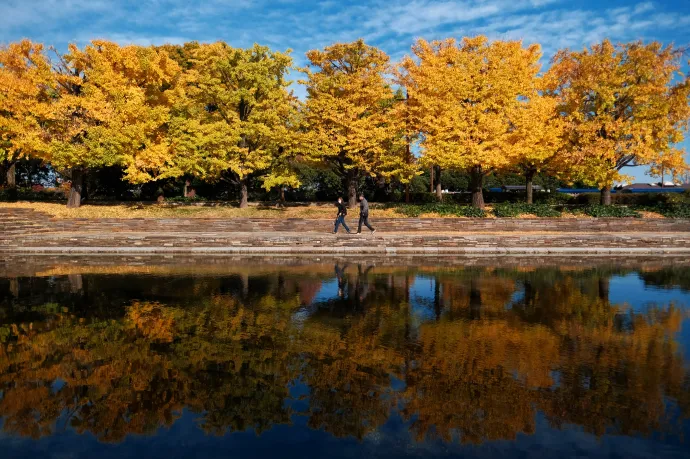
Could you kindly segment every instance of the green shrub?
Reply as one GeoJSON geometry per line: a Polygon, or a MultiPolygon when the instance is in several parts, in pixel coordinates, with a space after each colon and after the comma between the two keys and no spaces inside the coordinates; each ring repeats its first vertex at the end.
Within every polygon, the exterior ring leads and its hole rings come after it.
{"type": "Polygon", "coordinates": [[[598,218],[603,217],[614,217],[618,218],[627,217],[632,217],[639,218],[641,215],[631,208],[623,206],[616,206],[612,205],[608,206],[596,205],[588,205],[581,210],[587,215],[598,218]]]}
{"type": "Polygon", "coordinates": [[[396,210],[406,216],[411,217],[418,217],[422,214],[427,213],[436,213],[442,216],[473,217],[478,218],[484,217],[486,215],[484,211],[470,206],[462,206],[457,204],[445,203],[428,203],[430,204],[412,205],[401,205],[395,206],[396,210]]]}
{"type": "MultiPolygon", "coordinates": [[[[626,205],[631,206],[655,206],[670,203],[690,203],[690,192],[684,192],[685,193],[651,192],[642,193],[620,192],[611,195],[611,200],[612,204],[626,205]]],[[[573,203],[585,205],[598,205],[600,202],[600,193],[582,193],[574,198],[573,203]]]]}
{"type": "Polygon", "coordinates": [[[647,208],[650,210],[655,211],[661,214],[665,217],[670,218],[690,218],[690,203],[681,202],[677,203],[671,203],[661,206],[653,208],[647,208]]]}
{"type": "MultiPolygon", "coordinates": [[[[600,193],[581,193],[581,194],[574,196],[573,203],[583,205],[600,205],[600,193]]],[[[612,197],[613,200],[613,194],[612,197]]]]}
{"type": "Polygon", "coordinates": [[[443,194],[443,202],[447,204],[449,203],[456,204],[461,204],[466,205],[471,203],[471,193],[454,193],[450,194],[443,194]]]}
{"type": "Polygon", "coordinates": [[[197,195],[193,197],[175,196],[169,197],[165,197],[165,201],[170,202],[178,202],[183,203],[200,202],[207,201],[206,197],[202,197],[197,195]]]}
{"type": "Polygon", "coordinates": [[[26,201],[55,201],[64,200],[65,196],[62,190],[53,188],[37,190],[30,188],[17,188],[13,189],[7,188],[0,188],[0,201],[13,201],[17,200],[26,201]]]}
{"type": "MultiPolygon", "coordinates": [[[[526,192],[494,192],[484,189],[483,193],[484,201],[489,204],[502,203],[525,203],[526,199],[526,192]]],[[[574,200],[573,196],[563,193],[555,193],[535,192],[533,194],[535,203],[554,204],[566,204],[570,203],[574,200]]],[[[472,200],[472,194],[468,192],[462,193],[448,193],[443,195],[443,203],[470,204],[472,200]]],[[[426,202],[437,202],[434,194],[430,193],[424,193],[433,199],[430,201],[424,201],[414,200],[415,203],[426,202]]],[[[596,203],[599,202],[597,197],[596,203]]]]}
{"type": "Polygon", "coordinates": [[[493,208],[493,212],[495,216],[500,217],[516,217],[524,212],[519,208],[520,204],[511,204],[505,203],[503,204],[495,204],[493,208]]]}
{"type": "Polygon", "coordinates": [[[427,192],[419,192],[415,193],[410,193],[410,198],[413,203],[418,204],[434,203],[438,201],[437,200],[435,193],[427,192]]]}
{"type": "Polygon", "coordinates": [[[423,213],[422,206],[413,204],[405,204],[401,205],[393,206],[397,211],[408,217],[417,217],[423,213]]]}
{"type": "Polygon", "coordinates": [[[541,217],[557,217],[561,216],[561,211],[551,206],[544,204],[540,204],[512,203],[504,203],[494,205],[493,213],[498,217],[516,217],[523,214],[532,214],[541,217]]]}
{"type": "Polygon", "coordinates": [[[653,193],[660,195],[661,199],[660,202],[664,204],[679,204],[681,203],[690,204],[690,190],[687,190],[682,193],[653,193]]]}
{"type": "Polygon", "coordinates": [[[393,190],[388,194],[387,198],[387,202],[403,202],[405,198],[405,196],[403,192],[399,190],[393,190]]]}
{"type": "Polygon", "coordinates": [[[575,198],[574,196],[566,193],[554,192],[552,193],[534,193],[533,197],[534,197],[535,204],[544,203],[542,204],[561,205],[570,204],[574,202],[575,198]]]}
{"type": "Polygon", "coordinates": [[[482,218],[486,216],[486,214],[484,210],[470,206],[463,206],[459,208],[458,216],[477,218],[482,218]]]}

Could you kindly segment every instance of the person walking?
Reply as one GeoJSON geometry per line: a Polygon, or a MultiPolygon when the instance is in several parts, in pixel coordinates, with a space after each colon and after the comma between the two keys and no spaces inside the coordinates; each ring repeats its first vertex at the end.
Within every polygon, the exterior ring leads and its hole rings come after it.
{"type": "Polygon", "coordinates": [[[370,230],[373,235],[377,231],[370,224],[368,220],[368,216],[369,210],[368,202],[365,198],[363,194],[360,194],[359,198],[360,204],[360,212],[358,229],[357,233],[359,234],[361,233],[362,225],[363,224],[370,230]]]}
{"type": "Polygon", "coordinates": [[[351,233],[351,232],[345,221],[345,217],[347,214],[347,207],[343,203],[342,197],[339,197],[336,206],[338,207],[338,211],[337,216],[335,221],[334,234],[338,232],[339,225],[342,224],[347,233],[351,233]]]}

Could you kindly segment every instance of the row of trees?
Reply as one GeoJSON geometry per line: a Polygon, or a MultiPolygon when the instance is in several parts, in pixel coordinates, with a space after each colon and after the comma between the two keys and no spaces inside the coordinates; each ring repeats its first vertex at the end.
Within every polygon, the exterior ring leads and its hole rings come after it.
{"type": "Polygon", "coordinates": [[[530,203],[532,180],[536,173],[547,173],[567,181],[580,181],[602,188],[602,203],[610,204],[610,190],[625,165],[650,165],[671,174],[685,170],[684,153],[673,146],[682,141],[690,120],[690,78],[680,73],[682,49],[638,42],[616,45],[606,41],[579,52],[561,50],[545,73],[541,71],[539,45],[524,46],[520,41],[490,41],[482,37],[415,42],[411,55],[394,65],[383,51],[359,41],[307,52],[308,64],[299,83],[306,87],[308,97],[301,102],[290,90],[289,72],[295,68],[289,52],[276,52],[257,44],[248,49],[234,48],[225,43],[172,45],[157,47],[123,46],[99,39],[80,49],[72,44],[65,55],[26,40],[0,48],[0,158],[11,177],[17,159],[36,158],[72,180],[68,207],[80,206],[84,173],[117,164],[130,183],[144,183],[175,177],[232,183],[241,188],[240,207],[247,206],[249,180],[259,178],[266,189],[301,186],[296,170],[298,163],[331,168],[341,177],[352,206],[362,176],[408,185],[421,169],[461,171],[469,174],[474,206],[483,207],[482,187],[487,173],[516,171],[525,176],[530,203]]]}

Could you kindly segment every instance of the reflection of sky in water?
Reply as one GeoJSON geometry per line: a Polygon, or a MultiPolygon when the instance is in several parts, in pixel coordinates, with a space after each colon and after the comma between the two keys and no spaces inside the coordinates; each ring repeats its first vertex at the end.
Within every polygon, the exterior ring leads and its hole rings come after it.
{"type": "MultiPolygon", "coordinates": [[[[636,312],[645,312],[647,307],[653,303],[666,308],[673,301],[679,306],[690,309],[690,294],[676,287],[669,289],[646,285],[637,273],[611,277],[609,299],[612,304],[627,304],[636,312]]],[[[420,275],[415,277],[411,284],[409,293],[412,322],[415,326],[436,319],[434,308],[434,293],[436,278],[420,275]]],[[[313,299],[314,304],[327,302],[338,298],[338,282],[336,277],[331,279],[323,281],[320,289],[313,299]]],[[[680,332],[677,336],[677,340],[684,350],[685,355],[690,356],[690,320],[686,319],[680,332]]],[[[521,287],[514,292],[510,302],[506,303],[506,308],[510,307],[512,303],[519,302],[524,296],[524,291],[521,287]]],[[[300,312],[306,316],[310,313],[304,311],[300,312]]],[[[369,282],[373,282],[373,278],[369,278],[369,282]]]]}
{"type": "Polygon", "coordinates": [[[636,274],[629,274],[624,276],[612,276],[610,282],[610,291],[609,298],[612,304],[625,303],[629,304],[635,312],[644,312],[650,303],[655,303],[661,306],[667,306],[670,302],[674,302],[680,306],[690,306],[690,293],[682,291],[681,289],[676,287],[667,289],[654,286],[645,286],[644,281],[636,274]]]}
{"type": "MultiPolygon", "coordinates": [[[[434,298],[435,278],[424,276],[416,276],[411,284],[409,293],[411,310],[411,315],[420,322],[424,322],[430,320],[435,320],[434,303],[434,298]]],[[[338,298],[338,285],[337,278],[332,279],[323,281],[320,289],[311,302],[315,304],[327,302],[338,298]]],[[[374,283],[374,278],[370,277],[366,281],[374,283]]],[[[348,279],[348,282],[353,282],[353,279],[348,279]]]]}
{"type": "MultiPolygon", "coordinates": [[[[340,438],[307,424],[308,420],[304,413],[309,409],[312,390],[300,376],[288,385],[289,393],[282,406],[292,412],[292,425],[272,425],[260,436],[244,426],[238,431],[219,436],[205,434],[197,425],[203,414],[184,409],[181,418],[169,428],[159,428],[154,435],[129,435],[119,444],[102,444],[89,432],[78,435],[63,415],[54,434],[37,440],[4,433],[0,419],[0,458],[43,457],[153,458],[202,457],[281,457],[285,458],[322,457],[336,458],[357,457],[397,458],[402,457],[507,457],[511,458],[546,457],[589,457],[594,458],[617,457],[690,457],[690,450],[672,435],[662,438],[655,434],[645,438],[621,435],[605,435],[599,438],[583,431],[578,425],[567,424],[558,429],[553,427],[540,411],[535,414],[536,432],[530,436],[519,432],[514,440],[487,441],[480,445],[445,444],[434,440],[417,442],[410,432],[410,421],[404,421],[395,408],[384,422],[360,441],[351,436],[340,438]]],[[[690,293],[677,288],[648,287],[637,274],[611,277],[609,285],[609,299],[612,304],[628,304],[634,312],[644,313],[651,303],[666,309],[672,301],[690,311],[690,293]]],[[[421,324],[437,320],[434,306],[436,279],[433,275],[421,274],[413,278],[409,291],[411,339],[415,339],[421,324]]],[[[331,278],[322,282],[311,303],[294,312],[293,319],[298,322],[306,321],[319,305],[338,299],[338,281],[333,273],[331,278]]],[[[690,319],[685,319],[680,333],[674,337],[686,356],[690,356],[690,319]]],[[[406,389],[408,381],[390,374],[390,389],[398,393],[406,389]]],[[[525,296],[521,281],[517,281],[515,291],[504,307],[520,301],[525,296]]],[[[55,394],[67,386],[66,380],[57,377],[49,387],[51,393],[55,394]]],[[[561,373],[552,370],[552,391],[561,387],[561,373]]],[[[587,390],[593,379],[586,375],[581,382],[583,390],[587,390]]],[[[688,424],[683,424],[682,433],[689,439],[688,424]]],[[[347,282],[355,282],[354,273],[350,272],[347,282]]],[[[362,278],[374,283],[374,275],[362,278]]],[[[517,370],[513,370],[514,379],[520,380],[517,370]]],[[[667,403],[667,412],[672,412],[671,403],[667,403]]],[[[439,292],[443,297],[443,285],[439,292]]]]}
{"type": "Polygon", "coordinates": [[[476,459],[483,458],[543,458],[558,457],[617,458],[656,458],[662,453],[670,453],[670,457],[688,457],[676,454],[668,445],[678,446],[678,439],[639,438],[626,436],[608,435],[598,438],[573,425],[565,425],[563,430],[554,428],[542,414],[536,414],[536,431],[533,435],[518,434],[514,440],[489,441],[479,445],[445,444],[439,441],[416,442],[409,432],[409,424],[394,412],[385,423],[359,441],[352,437],[338,438],[326,432],[308,427],[306,417],[296,413],[291,417],[292,425],[276,425],[258,436],[250,429],[222,436],[207,435],[198,427],[198,414],[183,409],[182,416],[169,428],[160,428],[154,436],[129,435],[123,442],[104,446],[91,434],[77,435],[70,426],[60,433],[37,440],[0,435],[3,440],[3,459],[31,457],[77,457],[107,459],[140,458],[172,458],[195,457],[212,459],[233,457],[270,458],[318,458],[327,457],[332,459],[361,457],[392,458],[444,458],[459,457],[476,459]],[[71,452],[67,455],[53,454],[66,449],[71,452]]]}
{"type": "Polygon", "coordinates": [[[329,301],[338,297],[338,283],[337,278],[334,278],[330,280],[325,280],[321,282],[321,287],[317,294],[314,296],[313,303],[320,303],[329,301]]]}
{"type": "Polygon", "coordinates": [[[434,294],[436,278],[421,276],[416,276],[410,288],[409,296],[411,312],[414,322],[419,323],[435,320],[434,301],[435,292],[434,294]]]}
{"type": "MultiPolygon", "coordinates": [[[[690,311],[690,293],[682,290],[678,287],[670,288],[664,288],[646,285],[637,273],[621,276],[612,276],[610,282],[609,300],[613,304],[621,304],[626,303],[636,312],[645,312],[648,306],[655,304],[663,308],[667,308],[671,302],[690,311]]],[[[687,317],[683,322],[681,330],[676,336],[677,341],[682,349],[685,356],[690,356],[690,321],[687,317]]]]}

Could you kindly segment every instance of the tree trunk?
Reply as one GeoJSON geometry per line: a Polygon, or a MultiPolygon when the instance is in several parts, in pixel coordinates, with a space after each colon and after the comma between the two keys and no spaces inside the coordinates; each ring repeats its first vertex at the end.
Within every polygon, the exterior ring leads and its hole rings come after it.
{"type": "Polygon", "coordinates": [[[536,295],[536,290],[533,286],[531,281],[524,281],[524,302],[526,311],[531,311],[535,303],[536,295]]]}
{"type": "Polygon", "coordinates": [[[358,172],[354,169],[352,169],[347,172],[347,176],[346,178],[347,182],[348,198],[348,207],[352,208],[356,207],[357,199],[357,178],[358,172]]]}
{"type": "Polygon", "coordinates": [[[441,168],[440,166],[436,166],[435,177],[436,175],[436,198],[440,203],[443,199],[442,193],[441,172],[441,168]]]}
{"type": "Polygon", "coordinates": [[[472,278],[470,281],[469,304],[469,308],[470,314],[471,319],[480,319],[482,312],[482,299],[481,290],[479,282],[477,278],[472,278]]]}
{"type": "Polygon", "coordinates": [[[15,299],[19,297],[20,289],[20,285],[19,281],[17,277],[14,277],[9,279],[9,290],[12,295],[15,299]]]}
{"type": "Polygon", "coordinates": [[[285,194],[285,188],[284,186],[280,186],[279,189],[279,206],[281,207],[285,207],[285,201],[286,203],[285,194]]]}
{"type": "Polygon", "coordinates": [[[15,189],[16,187],[16,161],[10,163],[6,173],[6,184],[8,189],[15,189]]]}
{"type": "Polygon", "coordinates": [[[240,275],[241,282],[242,286],[242,298],[247,298],[249,293],[249,278],[248,274],[245,273],[240,275]]]}
{"type": "Polygon", "coordinates": [[[430,192],[433,193],[434,193],[435,190],[434,185],[434,166],[431,166],[430,171],[430,192]]]}
{"type": "Polygon", "coordinates": [[[81,198],[84,202],[89,200],[89,198],[88,174],[86,170],[84,170],[82,176],[82,187],[81,198]]]}
{"type": "Polygon", "coordinates": [[[189,180],[185,180],[183,188],[183,197],[185,197],[186,198],[188,194],[188,188],[190,184],[190,182],[189,180]]]}
{"type": "Polygon", "coordinates": [[[438,275],[434,279],[434,309],[436,318],[436,322],[440,320],[442,311],[441,298],[439,279],[438,275]]]}
{"type": "Polygon", "coordinates": [[[611,205],[611,187],[609,186],[603,186],[601,190],[600,203],[601,205],[605,205],[606,206],[611,205]]]}
{"type": "Polygon", "coordinates": [[[598,280],[598,295],[601,300],[608,302],[609,298],[610,288],[610,278],[602,276],[598,280]]]}
{"type": "Polygon", "coordinates": [[[245,177],[241,179],[240,183],[241,187],[240,192],[240,202],[239,207],[242,208],[247,208],[248,206],[248,179],[249,178],[245,177]]]}
{"type": "Polygon", "coordinates": [[[533,204],[533,179],[535,174],[534,170],[529,170],[525,172],[526,184],[526,204],[533,204]]]}
{"type": "Polygon", "coordinates": [[[72,168],[71,177],[71,186],[68,200],[67,205],[68,208],[76,208],[80,207],[82,197],[84,172],[82,168],[72,168]]]}
{"type": "Polygon", "coordinates": [[[83,278],[81,274],[68,274],[68,281],[70,285],[70,293],[78,293],[82,292],[83,288],[83,278]]]}
{"type": "Polygon", "coordinates": [[[405,202],[408,203],[410,202],[410,196],[409,183],[408,183],[406,184],[405,185],[405,202]]]}
{"type": "Polygon", "coordinates": [[[483,182],[484,176],[483,171],[481,166],[474,166],[470,172],[470,190],[472,194],[472,206],[480,209],[484,209],[485,205],[483,197],[483,182]]]}

